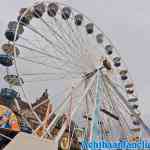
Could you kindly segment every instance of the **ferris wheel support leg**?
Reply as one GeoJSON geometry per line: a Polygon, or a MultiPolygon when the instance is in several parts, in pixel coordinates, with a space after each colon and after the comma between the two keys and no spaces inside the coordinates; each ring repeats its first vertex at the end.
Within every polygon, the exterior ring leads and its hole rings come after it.
{"type": "MultiPolygon", "coordinates": [[[[65,107],[69,102],[69,98],[72,91],[70,92],[69,93],[61,104],[54,110],[49,114],[48,119],[50,119],[51,118],[53,114],[57,114],[53,120],[57,117],[58,113],[60,116],[60,113],[65,107]]],[[[46,130],[46,131],[45,135],[44,133],[42,137],[44,137],[47,132],[49,135],[49,131],[51,127],[51,124],[54,124],[52,122],[54,121],[52,121],[48,126],[46,130]]],[[[36,131],[41,128],[44,124],[44,121],[42,121],[42,123],[35,129],[34,134],[36,134],[36,131]]],[[[74,89],[76,89],[82,84],[82,80],[81,80],[74,89]]]]}
{"type": "Polygon", "coordinates": [[[95,136],[99,133],[96,129],[97,123],[98,122],[97,119],[97,113],[99,111],[100,105],[100,101],[99,97],[100,99],[99,95],[100,97],[99,92],[100,78],[100,72],[98,69],[97,73],[97,77],[96,81],[97,79],[96,84],[96,98],[94,104],[94,106],[92,114],[92,120],[90,128],[89,138],[89,142],[92,142],[93,138],[97,138],[95,136]],[[98,111],[97,110],[98,108],[98,111]]]}
{"type": "MultiPolygon", "coordinates": [[[[84,92],[81,98],[78,103],[74,108],[71,113],[70,117],[72,118],[78,110],[80,107],[82,103],[84,98],[85,98],[93,84],[95,80],[95,74],[93,77],[87,86],[87,87],[84,92]]],[[[55,139],[56,144],[60,139],[65,131],[67,126],[67,122],[65,122],[59,132],[56,138],[55,139]]]]}
{"type": "Polygon", "coordinates": [[[82,96],[80,100],[79,101],[78,105],[76,105],[76,106],[73,110],[71,114],[71,116],[72,118],[80,107],[80,105],[81,105],[83,100],[89,91],[93,84],[95,80],[95,74],[89,83],[82,96]]]}
{"type": "Polygon", "coordinates": [[[133,115],[134,113],[134,115],[140,122],[146,132],[147,132],[148,136],[150,136],[150,129],[144,122],[141,118],[141,116],[140,118],[128,103],[125,97],[121,94],[117,88],[109,78],[109,77],[105,75],[105,77],[104,75],[105,79],[109,82],[108,83],[114,90],[118,95],[122,101],[123,101],[126,106],[130,111],[133,115]]]}
{"type": "MultiPolygon", "coordinates": [[[[86,114],[88,117],[90,112],[89,111],[89,105],[88,96],[86,94],[85,98],[86,104],[86,114]]],[[[87,135],[89,138],[90,132],[91,124],[88,118],[87,121],[87,135]]],[[[88,81],[89,80],[85,79],[85,89],[87,87],[88,81]]]]}
{"type": "MultiPolygon", "coordinates": [[[[68,96],[70,96],[70,94],[67,96],[68,97],[63,104],[61,104],[61,107],[60,107],[58,112],[56,113],[55,111],[56,115],[54,119],[53,119],[51,123],[50,123],[45,131],[45,132],[41,137],[42,140],[44,138],[46,134],[50,135],[50,130],[58,120],[61,115],[62,110],[66,108],[65,107],[69,102],[69,97],[68,96]]],[[[54,112],[51,112],[49,116],[48,115],[48,120],[50,118],[51,114],[54,114],[54,112]]],[[[38,129],[39,128],[35,129],[38,130],[38,129]]],[[[43,124],[42,125],[43,127],[43,124]]]]}

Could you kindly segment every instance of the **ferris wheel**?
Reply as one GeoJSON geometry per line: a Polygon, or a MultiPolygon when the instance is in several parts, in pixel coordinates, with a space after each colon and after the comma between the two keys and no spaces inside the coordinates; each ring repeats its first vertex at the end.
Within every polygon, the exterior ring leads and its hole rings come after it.
{"type": "Polygon", "coordinates": [[[43,90],[48,89],[51,98],[49,98],[54,104],[54,110],[47,114],[47,121],[54,114],[52,121],[48,121],[40,138],[49,138],[59,142],[69,125],[69,139],[72,140],[75,134],[81,131],[80,138],[91,141],[95,139],[98,140],[103,139],[111,141],[124,140],[138,141],[143,138],[142,133],[143,129],[149,134],[150,134],[149,130],[140,117],[140,114],[138,102],[138,97],[136,93],[132,79],[125,63],[115,47],[110,40],[99,27],[83,14],[77,10],[64,4],[48,1],[37,2],[28,8],[21,8],[17,17],[16,21],[10,21],[5,33],[6,41],[2,46],[3,53],[0,56],[0,63],[6,70],[3,80],[8,84],[7,88],[2,88],[1,91],[0,96],[6,99],[13,99],[15,105],[18,111],[21,112],[21,107],[18,101],[18,96],[29,104],[29,108],[34,115],[36,122],[36,126],[32,125],[25,114],[19,113],[24,117],[32,131],[33,134],[37,135],[37,131],[43,126],[45,122],[34,108],[32,103],[39,95],[43,90]],[[52,132],[61,116],[64,118],[62,125],[56,135],[54,137],[52,132]],[[71,122],[76,122],[76,127],[75,125],[71,132],[71,122]]]}

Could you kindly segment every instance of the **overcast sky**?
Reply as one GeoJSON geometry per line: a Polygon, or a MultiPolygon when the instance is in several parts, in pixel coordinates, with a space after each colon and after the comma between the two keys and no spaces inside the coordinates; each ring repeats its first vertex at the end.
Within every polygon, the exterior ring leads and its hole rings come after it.
{"type": "MultiPolygon", "coordinates": [[[[134,80],[138,94],[139,94],[141,111],[145,119],[148,121],[150,113],[150,66],[149,68],[150,62],[150,10],[149,8],[150,4],[150,0],[67,0],[66,3],[76,8],[91,18],[111,39],[116,46],[120,51],[120,53],[124,59],[128,66],[130,72],[134,80]]],[[[21,7],[25,7],[31,5],[33,0],[1,0],[0,11],[0,32],[1,30],[0,37],[1,41],[3,41],[3,34],[6,28],[8,21],[16,18],[18,11],[21,7]]],[[[150,125],[150,120],[149,123],[150,125]]]]}

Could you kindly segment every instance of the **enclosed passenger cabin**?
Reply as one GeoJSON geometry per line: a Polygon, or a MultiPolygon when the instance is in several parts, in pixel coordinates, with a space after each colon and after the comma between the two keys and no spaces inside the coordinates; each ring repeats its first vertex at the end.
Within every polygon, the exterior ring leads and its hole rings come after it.
{"type": "Polygon", "coordinates": [[[9,67],[13,65],[13,58],[11,56],[4,54],[0,54],[0,64],[6,67],[9,67]]]}
{"type": "Polygon", "coordinates": [[[113,52],[113,46],[111,45],[106,45],[105,48],[106,53],[109,55],[111,55],[113,52]]]}
{"type": "Polygon", "coordinates": [[[92,34],[94,31],[94,24],[92,23],[90,23],[86,25],[86,31],[88,34],[92,34]]]}
{"type": "Polygon", "coordinates": [[[121,63],[121,58],[119,57],[115,57],[114,59],[113,57],[114,66],[116,67],[120,67],[121,63]]]}
{"type": "Polygon", "coordinates": [[[70,7],[65,7],[63,8],[61,13],[63,13],[61,15],[64,20],[68,20],[70,18],[71,14],[71,12],[72,12],[70,7]]]}
{"type": "Polygon", "coordinates": [[[48,9],[47,12],[50,17],[55,17],[56,16],[59,9],[58,5],[55,3],[51,3],[48,5],[48,9]]]}
{"type": "Polygon", "coordinates": [[[103,34],[99,34],[97,35],[96,36],[96,40],[98,44],[102,44],[103,42],[103,38],[104,38],[103,34]]]}
{"type": "Polygon", "coordinates": [[[15,57],[13,56],[16,56],[14,55],[19,56],[20,52],[18,48],[12,44],[10,43],[6,43],[4,44],[3,44],[1,48],[2,48],[2,49],[7,55],[15,57]]]}
{"type": "Polygon", "coordinates": [[[41,18],[45,12],[45,7],[44,3],[38,3],[40,4],[36,4],[33,8],[33,16],[36,18],[41,18]]]}
{"type": "Polygon", "coordinates": [[[75,23],[75,25],[79,26],[82,25],[83,19],[83,15],[81,14],[77,14],[74,19],[75,23]]]}

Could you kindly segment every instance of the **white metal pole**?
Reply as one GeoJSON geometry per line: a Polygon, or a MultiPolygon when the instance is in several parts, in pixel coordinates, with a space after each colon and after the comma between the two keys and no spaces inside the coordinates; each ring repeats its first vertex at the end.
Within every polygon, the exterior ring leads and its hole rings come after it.
{"type": "MultiPolygon", "coordinates": [[[[79,101],[79,102],[74,108],[72,111],[71,115],[71,119],[73,117],[82,104],[83,100],[86,96],[88,92],[93,84],[95,80],[95,74],[94,76],[89,83],[82,96],[79,101]]],[[[56,144],[60,139],[65,131],[65,130],[67,126],[67,122],[65,122],[62,127],[57,136],[55,139],[56,144]]]]}
{"type": "Polygon", "coordinates": [[[92,142],[93,136],[93,129],[95,121],[95,113],[97,106],[97,102],[99,98],[99,82],[100,76],[100,72],[98,69],[96,76],[96,97],[94,98],[96,98],[94,102],[94,105],[92,113],[92,121],[90,127],[89,140],[89,142],[92,142]]]}
{"type": "MultiPolygon", "coordinates": [[[[70,101],[70,98],[69,98],[71,94],[70,93],[71,93],[72,93],[72,89],[71,92],[70,92],[69,93],[67,97],[67,99],[64,99],[66,100],[62,103],[61,104],[58,108],[57,111],[58,112],[54,111],[49,114],[48,120],[52,115],[52,114],[56,113],[56,115],[55,117],[49,125],[46,130],[46,131],[41,138],[42,138],[47,134],[49,134],[49,131],[50,129],[56,122],[61,115],[62,110],[63,111],[70,101]]],[[[74,90],[78,88],[82,83],[82,80],[81,80],[74,89],[74,90]]],[[[44,122],[43,121],[41,125],[43,125],[44,122]]],[[[39,127],[36,129],[37,130],[39,127]]]]}

